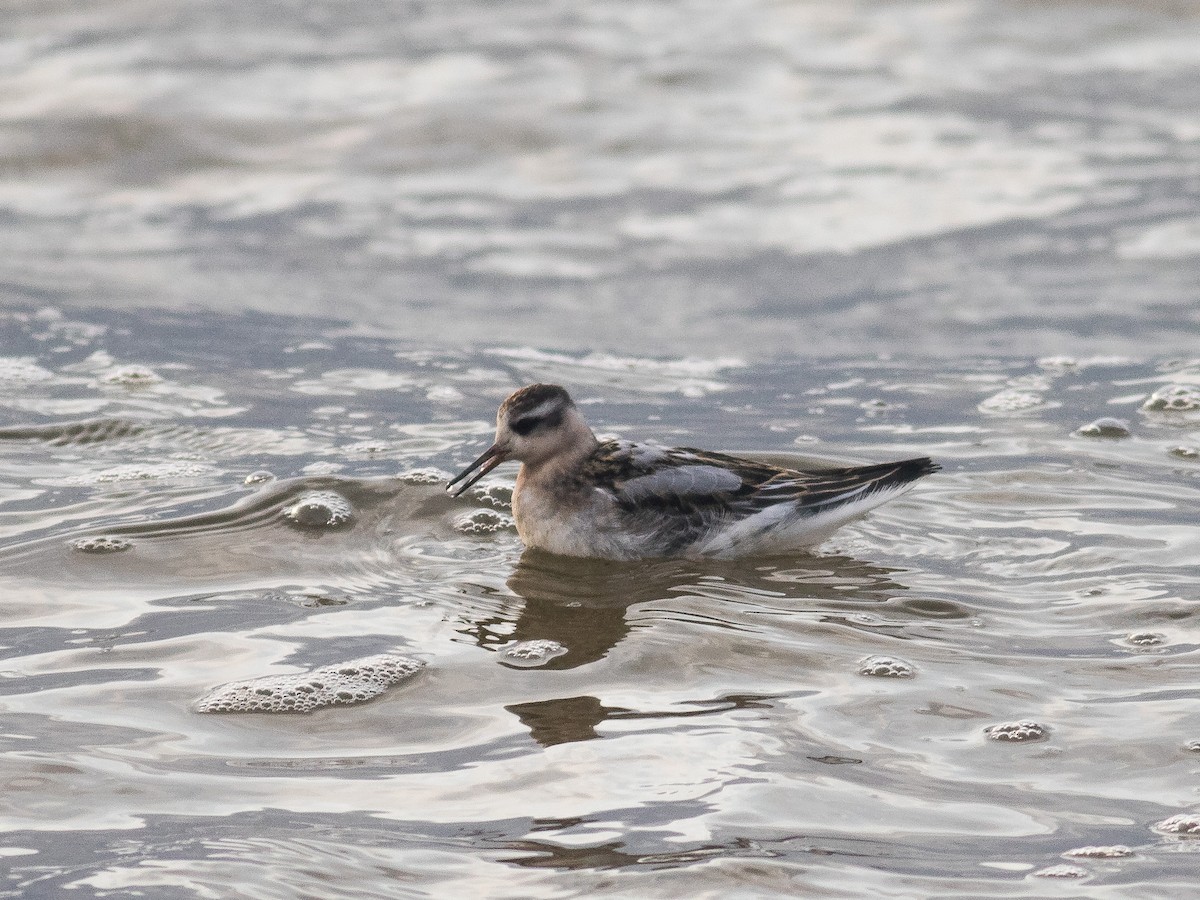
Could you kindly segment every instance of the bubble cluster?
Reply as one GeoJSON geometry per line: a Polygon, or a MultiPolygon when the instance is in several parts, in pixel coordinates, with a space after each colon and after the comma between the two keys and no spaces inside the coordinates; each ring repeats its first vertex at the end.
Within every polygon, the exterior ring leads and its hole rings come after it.
{"type": "Polygon", "coordinates": [[[193,478],[206,476],[214,472],[211,467],[199,463],[179,461],[158,463],[133,463],[120,465],[94,473],[68,477],[62,480],[64,484],[79,485],[101,484],[175,478],[193,478]]]}
{"type": "Polygon", "coordinates": [[[275,480],[276,476],[271,472],[263,470],[257,470],[247,475],[243,482],[248,485],[259,484],[275,480]]]}
{"type": "Polygon", "coordinates": [[[531,668],[543,665],[553,659],[568,653],[568,648],[557,641],[546,639],[537,639],[518,642],[504,649],[501,655],[502,662],[512,666],[531,668]]]}
{"type": "Polygon", "coordinates": [[[1191,837],[1200,837],[1200,814],[1177,814],[1152,825],[1150,829],[1161,834],[1191,837]]]}
{"type": "Polygon", "coordinates": [[[1079,867],[1067,864],[1059,864],[1044,868],[1033,873],[1033,876],[1047,878],[1080,878],[1087,877],[1087,871],[1079,867]]]}
{"type": "Polygon", "coordinates": [[[1043,740],[1048,737],[1048,729],[1040,724],[1032,721],[1023,720],[1019,721],[996,724],[985,729],[985,733],[990,740],[1001,742],[1034,742],[1043,740]]]}
{"type": "Polygon", "coordinates": [[[900,678],[912,678],[915,674],[915,667],[908,662],[892,657],[880,655],[874,655],[864,659],[859,663],[858,674],[873,677],[900,678]]]}
{"type": "Polygon", "coordinates": [[[1166,642],[1166,636],[1159,633],[1151,632],[1137,632],[1129,635],[1126,639],[1129,643],[1138,646],[1157,646],[1166,642]]]}
{"type": "Polygon", "coordinates": [[[1105,859],[1126,857],[1134,855],[1132,849],[1123,845],[1113,845],[1109,846],[1085,846],[1066,851],[1062,856],[1074,858],[1105,859]]]}
{"type": "Polygon", "coordinates": [[[979,403],[977,407],[981,412],[994,413],[1002,413],[1017,412],[1036,408],[1042,406],[1044,402],[1041,395],[1030,391],[1010,388],[1003,390],[979,403]]]}
{"type": "Polygon", "coordinates": [[[73,540],[68,544],[72,549],[80,552],[94,554],[109,554],[129,550],[133,545],[131,541],[122,538],[106,536],[91,536],[73,540]]]}
{"type": "Polygon", "coordinates": [[[513,527],[514,521],[510,515],[492,510],[478,510],[456,520],[454,527],[459,531],[466,534],[492,534],[513,527]]]}
{"type": "Polygon", "coordinates": [[[1078,359],[1070,356],[1062,355],[1057,355],[1039,358],[1037,361],[1039,367],[1054,374],[1060,374],[1077,370],[1080,365],[1078,359]]]}
{"type": "Polygon", "coordinates": [[[268,676],[229,683],[214,689],[196,702],[193,709],[201,713],[268,712],[285,712],[306,713],[327,706],[359,703],[379,695],[395,684],[412,676],[424,667],[424,661],[396,654],[378,654],[340,664],[317,668],[308,673],[268,676]]]}
{"type": "Polygon", "coordinates": [[[1142,409],[1148,411],[1188,411],[1200,409],[1200,385],[1168,384],[1153,392],[1150,396],[1142,405],[1142,409]]]}
{"type": "Polygon", "coordinates": [[[402,473],[397,477],[402,481],[408,484],[421,485],[437,484],[444,483],[447,479],[444,474],[434,469],[414,469],[402,473]]]}
{"type": "Polygon", "coordinates": [[[472,495],[476,500],[486,503],[496,509],[510,509],[512,504],[513,488],[508,485],[492,483],[474,488],[472,495]]]}
{"type": "Polygon", "coordinates": [[[312,491],[300,496],[295,503],[285,509],[283,515],[296,525],[308,528],[337,528],[353,521],[354,511],[349,501],[341,495],[331,491],[312,491]]]}
{"type": "Polygon", "coordinates": [[[1131,433],[1128,421],[1111,417],[1103,417],[1081,427],[1076,431],[1077,435],[1088,437],[1115,438],[1129,437],[1131,433]]]}
{"type": "Polygon", "coordinates": [[[161,377],[147,367],[139,365],[126,365],[112,369],[103,376],[103,381],[108,384],[135,386],[154,384],[162,381],[161,377]]]}

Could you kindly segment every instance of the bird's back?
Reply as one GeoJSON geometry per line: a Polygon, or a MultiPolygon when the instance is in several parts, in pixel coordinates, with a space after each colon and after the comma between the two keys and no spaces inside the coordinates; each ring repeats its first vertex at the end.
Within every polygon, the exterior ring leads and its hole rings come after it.
{"type": "Polygon", "coordinates": [[[520,534],[527,545],[565,554],[623,559],[681,556],[731,557],[784,551],[819,543],[834,529],[904,490],[916,479],[938,468],[927,458],[817,472],[790,470],[746,458],[688,448],[667,448],[624,441],[604,441],[571,472],[522,474],[514,504],[520,534]]]}

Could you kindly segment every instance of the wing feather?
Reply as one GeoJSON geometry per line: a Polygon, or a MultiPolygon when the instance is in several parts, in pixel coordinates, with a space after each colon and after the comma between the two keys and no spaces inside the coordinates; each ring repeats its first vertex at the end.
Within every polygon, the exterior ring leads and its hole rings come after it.
{"type": "Polygon", "coordinates": [[[621,441],[604,442],[588,474],[592,484],[614,501],[630,531],[644,536],[646,542],[661,549],[665,555],[709,546],[713,548],[801,528],[805,519],[824,520],[833,514],[854,517],[854,509],[867,510],[885,498],[871,498],[876,494],[889,494],[939,467],[926,458],[813,472],[793,470],[735,456],[687,448],[667,448],[621,441]]]}

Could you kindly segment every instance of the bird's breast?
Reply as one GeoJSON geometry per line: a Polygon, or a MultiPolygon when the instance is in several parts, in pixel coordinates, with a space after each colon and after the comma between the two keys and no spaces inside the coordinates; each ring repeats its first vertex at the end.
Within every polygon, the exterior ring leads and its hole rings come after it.
{"type": "Polygon", "coordinates": [[[526,546],[564,555],[612,558],[627,558],[626,548],[618,546],[620,534],[615,527],[612,499],[596,489],[579,490],[577,486],[546,485],[521,473],[513,497],[513,512],[518,533],[526,546]]]}

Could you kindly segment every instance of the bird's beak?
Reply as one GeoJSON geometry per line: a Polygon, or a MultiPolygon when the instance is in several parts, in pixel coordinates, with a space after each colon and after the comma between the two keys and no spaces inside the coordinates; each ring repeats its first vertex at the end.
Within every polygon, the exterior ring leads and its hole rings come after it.
{"type": "Polygon", "coordinates": [[[497,443],[488,448],[484,453],[448,482],[446,489],[450,491],[453,486],[478,468],[478,472],[466,481],[456,490],[452,491],[452,496],[457,497],[506,459],[505,450],[497,443]]]}

